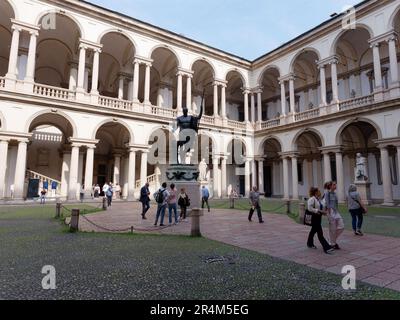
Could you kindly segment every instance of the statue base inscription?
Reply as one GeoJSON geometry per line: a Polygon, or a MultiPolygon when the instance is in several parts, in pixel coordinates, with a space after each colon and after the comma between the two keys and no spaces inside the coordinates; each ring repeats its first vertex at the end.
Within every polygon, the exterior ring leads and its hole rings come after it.
{"type": "Polygon", "coordinates": [[[169,184],[174,183],[179,194],[181,189],[184,188],[186,192],[190,199],[191,205],[188,209],[188,215],[193,209],[197,209],[201,208],[201,187],[198,181],[199,175],[199,171],[197,167],[198,166],[181,164],[172,165],[167,168],[166,174],[167,180],[169,184]]]}
{"type": "Polygon", "coordinates": [[[371,198],[371,194],[370,187],[371,183],[367,181],[355,181],[355,183],[353,183],[357,186],[357,190],[363,203],[367,205],[371,205],[372,203],[371,198]]]}

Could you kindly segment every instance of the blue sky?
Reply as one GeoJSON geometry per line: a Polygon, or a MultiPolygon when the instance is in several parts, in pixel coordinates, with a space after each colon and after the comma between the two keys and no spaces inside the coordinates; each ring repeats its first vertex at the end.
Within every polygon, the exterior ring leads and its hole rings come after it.
{"type": "Polygon", "coordinates": [[[169,30],[239,56],[252,60],[275,48],[328,19],[330,15],[335,12],[340,13],[346,5],[354,5],[361,0],[111,0],[88,0],[88,1],[128,15],[133,17],[169,30]]]}

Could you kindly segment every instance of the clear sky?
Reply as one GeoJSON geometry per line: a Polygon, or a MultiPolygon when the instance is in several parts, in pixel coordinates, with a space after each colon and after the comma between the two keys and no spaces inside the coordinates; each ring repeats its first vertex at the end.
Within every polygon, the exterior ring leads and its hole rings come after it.
{"type": "Polygon", "coordinates": [[[330,14],[335,12],[340,13],[346,5],[354,5],[362,0],[88,0],[88,1],[128,15],[138,19],[158,26],[239,56],[252,60],[270,51],[330,18],[330,14]]]}

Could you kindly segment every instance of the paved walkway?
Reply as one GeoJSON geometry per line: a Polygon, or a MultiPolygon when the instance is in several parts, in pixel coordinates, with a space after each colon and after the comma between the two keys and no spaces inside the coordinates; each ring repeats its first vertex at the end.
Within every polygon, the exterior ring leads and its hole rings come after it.
{"type": "MultiPolygon", "coordinates": [[[[314,268],[334,273],[341,274],[342,266],[351,265],[357,268],[357,279],[375,285],[400,291],[400,238],[394,238],[375,235],[366,235],[362,238],[356,237],[350,232],[346,231],[339,240],[342,250],[336,252],[332,255],[324,254],[316,237],[315,242],[319,249],[311,250],[306,247],[306,241],[310,227],[297,224],[285,215],[271,214],[264,214],[265,225],[256,222],[248,223],[247,218],[247,212],[241,211],[219,210],[213,210],[212,213],[206,213],[201,219],[201,229],[202,235],[210,239],[302,264],[314,268]]],[[[143,229],[154,230],[153,226],[155,214],[154,205],[148,214],[148,220],[142,220],[140,214],[140,203],[115,203],[111,209],[106,212],[86,216],[93,222],[108,229],[128,229],[133,226],[143,229]]],[[[190,234],[190,222],[183,222],[178,225],[156,232],[164,234],[190,234]]],[[[106,231],[91,224],[83,218],[80,218],[80,227],[81,231],[106,231]]],[[[168,213],[164,222],[168,225],[168,213]]],[[[325,235],[329,235],[326,229],[325,235]]]]}

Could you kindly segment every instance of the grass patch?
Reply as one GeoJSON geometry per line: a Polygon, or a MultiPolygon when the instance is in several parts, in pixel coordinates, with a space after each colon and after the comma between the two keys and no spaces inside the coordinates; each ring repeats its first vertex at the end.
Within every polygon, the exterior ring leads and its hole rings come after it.
{"type": "Polygon", "coordinates": [[[338,299],[342,300],[361,299],[400,299],[400,293],[358,282],[357,291],[347,292],[341,288],[342,277],[301,265],[203,238],[193,238],[185,236],[93,233],[66,233],[53,217],[55,212],[53,208],[37,207],[32,208],[26,207],[3,211],[0,215],[0,268],[8,277],[0,277],[0,299],[150,299],[172,300],[191,299],[195,300],[208,299],[237,300],[266,299],[338,299]],[[51,264],[57,269],[57,290],[43,291],[40,285],[42,280],[41,267],[51,264]]]}

